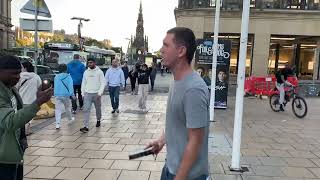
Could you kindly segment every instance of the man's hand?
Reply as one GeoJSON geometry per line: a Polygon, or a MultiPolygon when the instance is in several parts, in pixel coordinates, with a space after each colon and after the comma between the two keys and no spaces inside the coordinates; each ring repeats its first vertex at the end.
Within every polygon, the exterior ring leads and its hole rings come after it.
{"type": "Polygon", "coordinates": [[[165,144],[163,140],[162,139],[158,139],[158,140],[153,141],[148,144],[145,148],[146,149],[152,148],[150,149],[154,152],[153,153],[157,155],[163,148],[165,144]]]}
{"type": "Polygon", "coordinates": [[[49,101],[51,98],[53,94],[53,88],[51,87],[45,90],[42,90],[41,86],[38,90],[37,95],[37,97],[36,101],[35,101],[38,106],[40,106],[45,103],[49,101]]]}
{"type": "Polygon", "coordinates": [[[101,99],[101,95],[98,94],[95,98],[97,99],[95,100],[97,100],[101,99]]]}

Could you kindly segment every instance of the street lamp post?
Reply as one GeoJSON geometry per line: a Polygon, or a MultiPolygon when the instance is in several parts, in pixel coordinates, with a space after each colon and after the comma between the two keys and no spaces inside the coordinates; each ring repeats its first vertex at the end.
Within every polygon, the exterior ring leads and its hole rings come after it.
{"type": "Polygon", "coordinates": [[[79,42],[80,50],[83,50],[83,42],[84,42],[81,35],[81,29],[83,25],[82,22],[83,21],[87,22],[91,20],[89,19],[78,17],[72,17],[71,20],[79,20],[78,29],[78,34],[79,42]]]}

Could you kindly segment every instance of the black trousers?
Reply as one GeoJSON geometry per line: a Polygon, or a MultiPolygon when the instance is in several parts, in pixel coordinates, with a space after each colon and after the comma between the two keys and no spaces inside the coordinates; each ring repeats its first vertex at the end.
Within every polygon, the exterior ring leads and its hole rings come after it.
{"type": "Polygon", "coordinates": [[[19,165],[13,164],[14,165],[8,164],[0,164],[0,179],[3,180],[23,180],[23,165],[19,165]]]}
{"type": "MultiPolygon", "coordinates": [[[[74,94],[76,97],[78,93],[78,97],[80,108],[84,107],[83,106],[83,98],[81,94],[82,93],[81,90],[81,85],[74,85],[74,94]]],[[[75,99],[73,100],[72,101],[72,110],[76,111],[77,109],[77,100],[75,99]]]]}
{"type": "Polygon", "coordinates": [[[156,77],[152,77],[150,76],[151,87],[151,91],[153,91],[154,90],[155,78],[156,77]]]}
{"type": "Polygon", "coordinates": [[[134,92],[135,90],[136,78],[130,78],[131,87],[131,91],[134,92]]]}

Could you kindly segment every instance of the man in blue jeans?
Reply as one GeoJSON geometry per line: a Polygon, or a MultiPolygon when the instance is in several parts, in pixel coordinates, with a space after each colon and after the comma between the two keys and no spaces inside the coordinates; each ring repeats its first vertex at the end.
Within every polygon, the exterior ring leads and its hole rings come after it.
{"type": "Polygon", "coordinates": [[[189,28],[177,27],[168,31],[160,51],[163,59],[163,64],[173,73],[174,81],[169,92],[167,104],[166,121],[165,132],[156,140],[149,143],[146,148],[150,148],[155,154],[159,153],[165,145],[167,150],[166,163],[162,171],[161,180],[206,180],[208,176],[208,145],[209,123],[209,92],[206,84],[197,72],[193,71],[191,64],[196,48],[196,43],[194,34],[189,28]]]}
{"type": "Polygon", "coordinates": [[[108,69],[105,75],[106,84],[109,88],[109,93],[113,110],[112,109],[112,113],[116,113],[115,112],[119,113],[119,101],[120,87],[123,87],[124,89],[125,83],[125,79],[123,71],[119,65],[119,61],[116,59],[115,58],[112,62],[112,67],[108,69]]]}

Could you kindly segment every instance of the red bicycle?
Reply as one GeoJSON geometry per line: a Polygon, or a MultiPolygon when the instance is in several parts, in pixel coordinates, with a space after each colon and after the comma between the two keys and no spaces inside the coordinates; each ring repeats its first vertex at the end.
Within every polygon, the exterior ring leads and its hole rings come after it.
{"type": "MultiPolygon", "coordinates": [[[[292,86],[288,89],[286,89],[285,94],[284,106],[290,102],[292,98],[292,109],[294,114],[299,118],[303,118],[307,115],[308,107],[307,109],[307,104],[304,98],[298,95],[298,88],[294,86],[292,86]]],[[[275,93],[272,94],[269,99],[270,106],[273,111],[278,112],[280,111],[280,105],[279,101],[280,97],[279,92],[275,87],[275,93]]]]}

